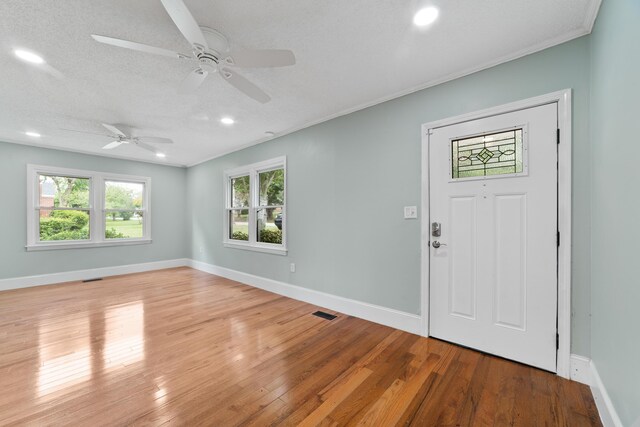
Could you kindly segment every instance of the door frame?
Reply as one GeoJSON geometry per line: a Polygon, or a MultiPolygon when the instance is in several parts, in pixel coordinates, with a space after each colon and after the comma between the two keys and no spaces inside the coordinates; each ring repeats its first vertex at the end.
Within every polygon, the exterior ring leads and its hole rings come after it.
{"type": "Polygon", "coordinates": [[[551,93],[456,116],[422,124],[422,163],[421,198],[422,207],[421,218],[421,300],[422,336],[429,337],[429,262],[430,246],[429,171],[429,145],[431,131],[434,129],[503,114],[555,103],[558,105],[558,125],[560,141],[558,148],[558,230],[561,236],[558,251],[558,295],[557,330],[558,336],[557,365],[556,374],[562,377],[570,378],[571,309],[571,228],[572,148],[572,95],[571,88],[551,93]]]}

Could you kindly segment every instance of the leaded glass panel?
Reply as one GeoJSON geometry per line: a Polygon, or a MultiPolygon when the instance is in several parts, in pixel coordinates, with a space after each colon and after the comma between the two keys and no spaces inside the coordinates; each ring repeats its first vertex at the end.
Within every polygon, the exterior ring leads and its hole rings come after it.
{"type": "Polygon", "coordinates": [[[451,144],[452,156],[452,178],[455,179],[518,174],[523,172],[523,128],[454,140],[451,144]]]}

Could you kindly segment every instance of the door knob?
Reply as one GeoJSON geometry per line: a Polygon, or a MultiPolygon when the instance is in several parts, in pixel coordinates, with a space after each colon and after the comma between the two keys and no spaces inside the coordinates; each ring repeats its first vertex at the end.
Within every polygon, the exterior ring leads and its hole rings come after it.
{"type": "Polygon", "coordinates": [[[441,243],[438,241],[433,241],[432,244],[433,247],[437,249],[438,248],[442,246],[447,246],[446,244],[442,243],[441,243]]]}

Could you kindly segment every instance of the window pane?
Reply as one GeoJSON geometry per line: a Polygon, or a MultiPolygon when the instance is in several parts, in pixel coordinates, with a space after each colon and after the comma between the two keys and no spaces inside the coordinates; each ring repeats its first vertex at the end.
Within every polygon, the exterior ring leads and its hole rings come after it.
{"type": "Polygon", "coordinates": [[[268,171],[259,173],[260,203],[261,206],[265,206],[284,205],[284,169],[278,169],[276,170],[268,171]]]}
{"type": "Polygon", "coordinates": [[[245,207],[249,207],[250,187],[250,176],[241,176],[243,177],[231,178],[231,207],[236,208],[245,207]]]}
{"type": "Polygon", "coordinates": [[[39,175],[39,199],[40,207],[45,208],[61,207],[70,208],[89,208],[89,203],[90,181],[88,178],[81,178],[58,176],[39,175]]]}
{"type": "Polygon", "coordinates": [[[228,214],[229,214],[229,238],[234,240],[249,241],[248,224],[249,210],[245,209],[240,209],[238,210],[230,210],[228,214]]]}
{"type": "Polygon", "coordinates": [[[282,208],[278,207],[279,208],[273,208],[257,209],[257,230],[258,242],[278,244],[282,244],[282,229],[283,221],[282,208]]]}
{"type": "Polygon", "coordinates": [[[523,155],[522,128],[510,131],[488,134],[480,136],[452,141],[452,175],[453,179],[463,178],[510,174],[523,173],[523,155]]]}
{"type": "Polygon", "coordinates": [[[105,209],[114,209],[131,210],[144,208],[143,203],[144,184],[140,183],[131,183],[115,181],[105,181],[105,209]]]}
{"type": "Polygon", "coordinates": [[[140,238],[144,237],[143,218],[143,212],[135,211],[113,211],[104,213],[106,214],[105,222],[105,239],[140,238]]]}
{"type": "Polygon", "coordinates": [[[64,210],[40,209],[39,214],[39,241],[90,240],[90,215],[88,211],[72,210],[64,210]]]}

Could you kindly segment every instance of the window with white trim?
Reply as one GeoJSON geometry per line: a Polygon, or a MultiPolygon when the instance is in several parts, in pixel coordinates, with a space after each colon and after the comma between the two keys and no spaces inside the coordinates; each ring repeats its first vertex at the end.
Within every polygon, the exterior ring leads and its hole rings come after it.
{"type": "Polygon", "coordinates": [[[286,158],[282,157],[225,171],[225,191],[224,246],[279,254],[286,254],[286,158]]]}
{"type": "Polygon", "coordinates": [[[27,250],[41,250],[151,243],[151,237],[149,203],[150,178],[44,166],[28,165],[27,214],[27,250]]]}

